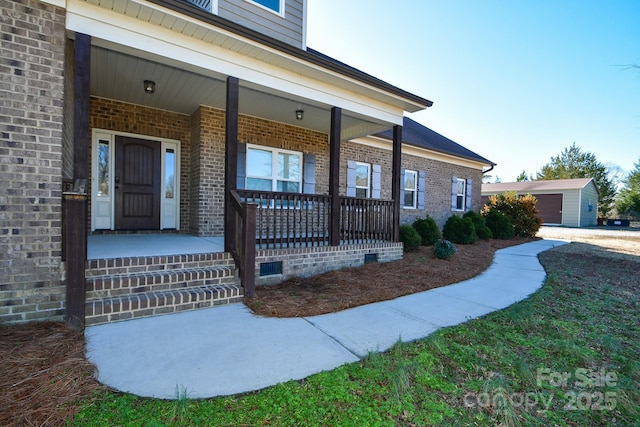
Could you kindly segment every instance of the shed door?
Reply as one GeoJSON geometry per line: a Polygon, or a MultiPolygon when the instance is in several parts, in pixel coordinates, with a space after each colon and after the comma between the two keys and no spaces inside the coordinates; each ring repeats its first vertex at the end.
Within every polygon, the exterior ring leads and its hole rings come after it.
{"type": "Polygon", "coordinates": [[[537,206],[540,216],[545,224],[562,224],[563,194],[534,194],[538,201],[537,206]]]}
{"type": "Polygon", "coordinates": [[[115,230],[137,230],[160,229],[161,167],[161,146],[160,142],[128,137],[116,136],[115,183],[116,194],[115,205],[115,230]]]}

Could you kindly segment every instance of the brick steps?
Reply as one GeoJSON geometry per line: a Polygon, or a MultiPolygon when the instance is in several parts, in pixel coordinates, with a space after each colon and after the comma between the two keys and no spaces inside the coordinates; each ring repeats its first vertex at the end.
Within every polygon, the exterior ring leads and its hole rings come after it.
{"type": "Polygon", "coordinates": [[[236,271],[232,258],[226,253],[201,254],[122,258],[90,260],[86,272],[87,281],[85,310],[86,314],[85,325],[91,325],[209,307],[243,301],[243,290],[236,276],[236,271]]]}

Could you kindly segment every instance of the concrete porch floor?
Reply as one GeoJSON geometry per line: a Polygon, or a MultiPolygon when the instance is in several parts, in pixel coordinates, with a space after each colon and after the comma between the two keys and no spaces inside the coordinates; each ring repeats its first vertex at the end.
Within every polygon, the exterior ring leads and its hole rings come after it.
{"type": "Polygon", "coordinates": [[[171,255],[224,252],[224,237],[201,237],[184,234],[118,234],[88,235],[87,259],[103,259],[129,257],[171,255]]]}

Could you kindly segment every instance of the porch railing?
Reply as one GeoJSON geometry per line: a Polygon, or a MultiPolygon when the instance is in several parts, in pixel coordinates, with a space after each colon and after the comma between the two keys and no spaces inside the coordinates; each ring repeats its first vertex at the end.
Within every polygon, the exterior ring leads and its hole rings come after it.
{"type": "MultiPolygon", "coordinates": [[[[331,216],[331,196],[323,195],[245,190],[237,190],[237,194],[243,202],[256,205],[255,233],[257,246],[264,249],[324,246],[329,245],[331,216]]],[[[341,243],[352,244],[385,241],[393,241],[394,201],[348,197],[340,197],[340,209],[339,234],[341,243]]]]}
{"type": "Polygon", "coordinates": [[[348,197],[340,197],[340,240],[348,244],[387,241],[393,241],[394,207],[394,201],[388,200],[348,197]]]}
{"type": "Polygon", "coordinates": [[[256,212],[256,205],[251,203],[243,203],[240,197],[235,191],[230,191],[231,195],[228,208],[230,217],[231,227],[225,238],[231,237],[230,252],[238,269],[241,282],[245,289],[245,295],[249,297],[255,295],[255,260],[256,212]]]}
{"type": "Polygon", "coordinates": [[[323,246],[328,245],[329,239],[330,209],[330,196],[295,193],[256,191],[252,190],[237,190],[240,197],[247,203],[252,203],[256,205],[256,243],[259,248],[285,248],[323,246]]]}

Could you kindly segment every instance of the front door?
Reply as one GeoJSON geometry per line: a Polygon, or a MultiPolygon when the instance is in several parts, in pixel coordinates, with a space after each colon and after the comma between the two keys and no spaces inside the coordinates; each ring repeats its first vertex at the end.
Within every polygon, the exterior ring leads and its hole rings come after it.
{"type": "Polygon", "coordinates": [[[116,136],[115,183],[115,230],[160,230],[161,169],[161,142],[137,138],[121,136],[116,136]]]}

